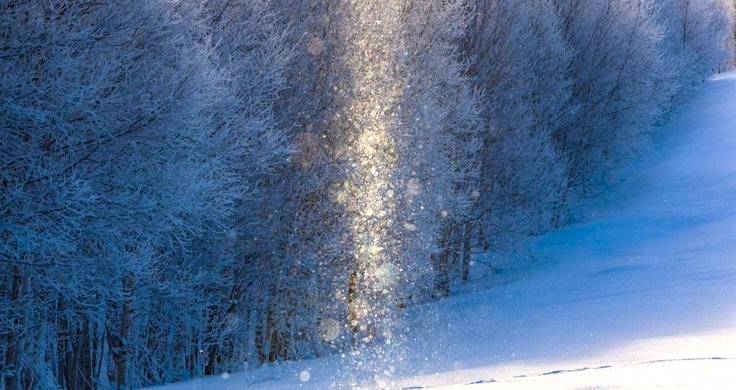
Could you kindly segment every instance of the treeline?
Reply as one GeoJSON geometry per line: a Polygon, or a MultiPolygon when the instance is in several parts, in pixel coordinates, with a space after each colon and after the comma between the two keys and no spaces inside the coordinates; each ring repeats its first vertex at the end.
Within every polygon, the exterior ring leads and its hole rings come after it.
{"type": "Polygon", "coordinates": [[[0,389],[136,387],[183,380],[273,361],[317,356],[392,335],[367,331],[391,311],[414,302],[447,295],[453,283],[467,279],[471,249],[543,232],[568,223],[578,201],[605,180],[615,166],[641,149],[654,125],[700,81],[732,65],[735,4],[726,0],[252,0],[166,1],[10,0],[0,6],[0,389]]]}

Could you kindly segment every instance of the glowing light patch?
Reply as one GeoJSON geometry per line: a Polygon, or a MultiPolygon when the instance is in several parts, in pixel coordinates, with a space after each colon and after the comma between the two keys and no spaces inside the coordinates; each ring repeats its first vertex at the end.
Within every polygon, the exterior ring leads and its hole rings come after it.
{"type": "Polygon", "coordinates": [[[330,342],[335,340],[340,334],[340,327],[339,323],[335,320],[331,318],[327,318],[320,321],[320,334],[323,341],[330,342]]]}
{"type": "Polygon", "coordinates": [[[396,112],[399,108],[403,90],[403,80],[396,71],[400,52],[401,1],[349,0],[349,5],[354,28],[346,32],[349,50],[344,59],[347,68],[352,70],[349,98],[344,111],[349,131],[350,140],[346,148],[352,169],[348,179],[336,193],[336,199],[350,211],[351,216],[350,227],[354,245],[353,252],[357,274],[356,297],[350,302],[353,315],[351,326],[355,327],[360,325],[371,333],[382,314],[376,313],[389,308],[385,299],[386,293],[390,293],[397,278],[397,269],[391,265],[392,255],[397,250],[396,233],[403,225],[396,220],[397,199],[393,177],[398,160],[396,143],[394,138],[398,125],[396,112]],[[382,300],[375,298],[384,293],[382,300]],[[363,324],[364,320],[372,324],[363,324]]]}

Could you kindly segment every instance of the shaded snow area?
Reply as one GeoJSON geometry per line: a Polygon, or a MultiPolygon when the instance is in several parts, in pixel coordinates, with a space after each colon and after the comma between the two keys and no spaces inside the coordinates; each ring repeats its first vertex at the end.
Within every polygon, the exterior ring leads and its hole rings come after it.
{"type": "Polygon", "coordinates": [[[393,373],[388,381],[382,372],[360,373],[347,380],[351,357],[338,356],[268,366],[257,370],[172,385],[166,389],[242,389],[247,388],[304,389],[349,388],[358,382],[359,388],[548,389],[736,389],[736,73],[714,78],[687,104],[676,110],[646,159],[633,168],[625,181],[588,206],[581,222],[539,238],[532,247],[537,262],[525,272],[518,271],[482,278],[449,299],[410,309],[405,315],[408,330],[400,364],[385,369],[393,373]]]}

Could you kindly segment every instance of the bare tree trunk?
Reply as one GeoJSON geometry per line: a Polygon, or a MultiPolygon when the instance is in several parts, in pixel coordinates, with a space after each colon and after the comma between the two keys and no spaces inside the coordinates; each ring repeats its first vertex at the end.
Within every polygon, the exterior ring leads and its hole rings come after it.
{"type": "Polygon", "coordinates": [[[205,366],[205,372],[204,370],[205,375],[212,375],[216,374],[217,360],[218,355],[219,351],[219,347],[216,343],[208,347],[208,353],[207,362],[205,366]]]}
{"type": "MultiPolygon", "coordinates": [[[[13,390],[20,387],[20,379],[19,381],[20,372],[18,367],[19,361],[19,350],[18,352],[19,335],[14,333],[16,331],[12,330],[6,337],[4,337],[7,348],[4,358],[5,365],[13,368],[14,374],[5,377],[4,384],[4,388],[8,390],[13,390]]],[[[15,305],[20,298],[23,280],[19,265],[13,265],[12,270],[12,279],[10,291],[10,299],[11,305],[15,305]]]]}
{"type": "Polygon", "coordinates": [[[359,329],[359,310],[357,307],[358,272],[354,270],[350,274],[349,278],[347,302],[348,310],[348,322],[353,335],[353,342],[357,341],[357,333],[359,329]]]}
{"type": "Polygon", "coordinates": [[[472,247],[471,243],[472,235],[472,224],[467,220],[464,224],[464,228],[462,246],[463,244],[462,253],[462,280],[466,282],[469,280],[470,271],[471,253],[472,247]]]}
{"type": "MultiPolygon", "coordinates": [[[[256,341],[256,336],[257,326],[258,320],[256,307],[250,307],[248,310],[248,317],[247,340],[247,350],[246,355],[247,363],[251,369],[257,367],[260,362],[258,355],[256,341]]],[[[254,306],[256,304],[251,304],[254,306]]]]}
{"type": "Polygon", "coordinates": [[[449,296],[450,281],[448,264],[451,253],[450,242],[449,243],[450,230],[446,227],[441,230],[439,244],[440,252],[436,257],[435,291],[438,297],[445,297],[449,296]]]}
{"type": "Polygon", "coordinates": [[[113,362],[115,366],[115,387],[118,389],[127,388],[127,372],[129,352],[129,335],[132,324],[132,294],[135,287],[135,275],[130,271],[123,279],[122,284],[123,305],[121,311],[121,316],[120,323],[117,335],[110,335],[110,344],[113,357],[113,362]]]}
{"type": "Polygon", "coordinates": [[[566,215],[566,208],[568,200],[570,189],[570,185],[569,183],[565,185],[565,188],[560,198],[554,206],[553,214],[551,223],[553,228],[559,228],[563,226],[566,222],[567,217],[566,215]]]}
{"type": "Polygon", "coordinates": [[[478,219],[476,224],[478,233],[477,235],[478,239],[478,243],[480,247],[484,252],[489,250],[490,246],[485,226],[486,211],[482,211],[478,219]]]}

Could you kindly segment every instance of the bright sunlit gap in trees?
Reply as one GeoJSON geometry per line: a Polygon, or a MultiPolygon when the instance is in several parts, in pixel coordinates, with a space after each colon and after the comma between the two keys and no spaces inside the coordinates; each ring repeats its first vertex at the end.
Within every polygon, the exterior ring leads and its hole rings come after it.
{"type": "Polygon", "coordinates": [[[390,343],[391,335],[385,324],[378,323],[387,320],[385,311],[392,298],[392,280],[395,275],[392,254],[396,244],[392,232],[395,222],[396,201],[392,181],[392,177],[398,157],[392,131],[397,123],[396,111],[402,92],[401,82],[396,76],[395,41],[400,34],[398,30],[400,11],[399,1],[390,2],[357,0],[350,3],[354,16],[355,30],[345,62],[352,74],[350,95],[352,99],[346,108],[347,121],[352,134],[347,151],[352,171],[338,198],[351,213],[350,228],[354,247],[352,253],[356,265],[350,277],[349,312],[349,325],[356,334],[356,343],[368,343],[381,332],[380,336],[390,343]]]}

